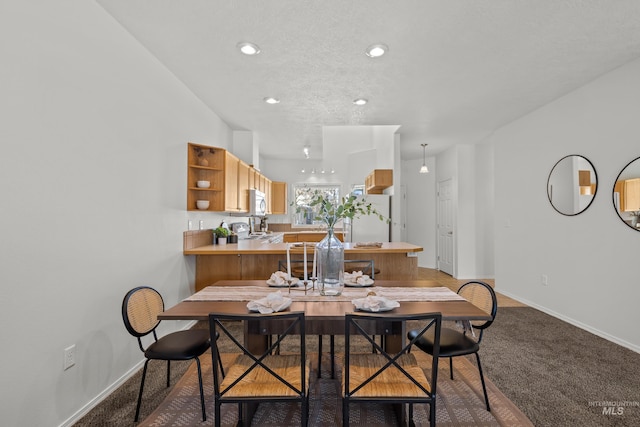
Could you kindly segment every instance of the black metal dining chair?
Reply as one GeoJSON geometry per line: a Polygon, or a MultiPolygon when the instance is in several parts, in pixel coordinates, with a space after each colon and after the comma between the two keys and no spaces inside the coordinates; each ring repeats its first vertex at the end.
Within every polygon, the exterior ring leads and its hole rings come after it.
{"type": "Polygon", "coordinates": [[[433,313],[413,315],[401,315],[358,313],[347,313],[345,321],[345,351],[342,381],[343,387],[343,426],[349,426],[350,418],[350,404],[358,402],[393,403],[409,406],[408,417],[409,425],[413,425],[413,404],[428,404],[430,425],[436,425],[436,398],[439,344],[442,318],[441,313],[433,313]],[[405,329],[403,325],[410,321],[416,327],[414,337],[397,352],[390,353],[376,342],[372,335],[396,333],[405,329]],[[434,336],[434,354],[428,376],[413,354],[409,353],[411,347],[428,332],[434,336]],[[363,339],[371,343],[376,349],[375,353],[354,352],[356,342],[361,343],[363,339]]]}
{"type": "Polygon", "coordinates": [[[174,332],[159,338],[155,332],[160,322],[156,316],[164,311],[164,302],[159,292],[149,286],[140,286],[131,290],[125,295],[122,305],[122,315],[125,326],[128,332],[137,338],[139,346],[146,359],[143,370],[137,403],[134,421],[138,421],[145,380],[149,361],[154,360],[167,360],[167,387],[170,387],[170,361],[175,360],[188,360],[195,359],[197,365],[203,421],[206,421],[206,414],[200,362],[199,357],[210,348],[210,339],[209,332],[205,329],[193,329],[174,332]],[[150,334],[153,336],[153,342],[145,348],[142,342],[142,338],[150,334]]]}
{"type": "MultiPolygon", "coordinates": [[[[479,354],[480,346],[484,331],[494,322],[497,311],[497,297],[491,286],[484,282],[478,281],[471,281],[462,285],[458,290],[458,294],[490,315],[492,319],[484,321],[470,321],[471,328],[479,330],[478,338],[473,338],[470,330],[461,330],[443,327],[440,340],[439,357],[449,357],[450,379],[454,380],[453,367],[453,357],[475,354],[482,386],[487,411],[491,411],[479,354]]],[[[429,354],[434,355],[434,341],[432,336],[426,334],[415,342],[416,347],[429,354]]],[[[417,331],[412,330],[407,333],[409,339],[414,339],[417,331]]]]}
{"type": "Polygon", "coordinates": [[[221,404],[239,404],[240,425],[250,424],[250,420],[243,419],[243,405],[264,402],[298,402],[301,406],[301,426],[306,426],[308,421],[309,399],[309,380],[310,368],[306,360],[305,341],[305,321],[304,312],[281,312],[268,314],[252,314],[238,315],[215,313],[209,314],[209,329],[212,337],[218,337],[230,341],[235,349],[234,353],[238,353],[235,360],[226,362],[224,377],[218,368],[221,364],[216,340],[213,345],[216,350],[212,352],[212,364],[215,368],[213,375],[214,385],[215,427],[221,426],[221,404]],[[235,332],[227,325],[243,321],[245,330],[262,335],[278,337],[267,345],[258,355],[249,350],[235,332]],[[276,354],[275,350],[287,340],[297,348],[298,352],[283,354],[276,354]]]}

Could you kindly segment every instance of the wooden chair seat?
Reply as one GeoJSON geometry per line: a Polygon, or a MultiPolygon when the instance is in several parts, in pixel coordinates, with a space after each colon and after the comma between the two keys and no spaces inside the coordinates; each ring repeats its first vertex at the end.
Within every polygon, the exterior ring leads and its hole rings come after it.
{"type": "MultiPolygon", "coordinates": [[[[282,382],[277,380],[262,367],[258,366],[247,375],[243,377],[240,383],[230,388],[224,396],[228,398],[241,397],[259,397],[286,396],[299,397],[299,394],[282,382]]],[[[302,389],[300,368],[301,363],[299,354],[268,356],[263,360],[266,365],[298,390],[302,389]]],[[[246,372],[255,362],[247,355],[238,355],[235,361],[228,365],[224,379],[220,385],[220,390],[225,390],[246,372]]],[[[309,378],[309,364],[305,363],[306,371],[304,378],[309,378]]]]}
{"type": "MultiPolygon", "coordinates": [[[[352,394],[352,398],[359,397],[376,397],[383,398],[406,397],[429,397],[396,367],[390,367],[383,371],[374,379],[356,392],[352,394]]],[[[380,370],[389,360],[380,354],[350,354],[350,387],[354,389],[380,370]]],[[[399,364],[417,381],[425,386],[429,390],[429,383],[423,370],[418,364],[412,353],[401,356],[398,360],[399,364]]],[[[342,388],[345,388],[345,377],[343,373],[342,388]]]]}

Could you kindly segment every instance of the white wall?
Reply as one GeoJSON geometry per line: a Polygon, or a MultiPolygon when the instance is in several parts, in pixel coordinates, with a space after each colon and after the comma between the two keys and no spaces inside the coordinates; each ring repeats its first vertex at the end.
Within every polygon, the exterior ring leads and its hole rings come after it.
{"type": "Polygon", "coordinates": [[[493,146],[486,141],[475,144],[475,180],[476,184],[474,193],[475,195],[475,230],[476,240],[474,278],[494,278],[495,274],[494,247],[494,207],[495,203],[494,198],[494,157],[493,146]]]}
{"type": "MultiPolygon", "coordinates": [[[[288,202],[293,201],[292,184],[336,184],[341,186],[341,196],[345,196],[350,192],[353,185],[364,184],[365,178],[374,168],[394,168],[395,163],[396,139],[394,132],[399,126],[328,126],[323,128],[323,159],[304,159],[301,151],[299,160],[283,160],[268,158],[261,159],[262,173],[274,181],[285,181],[288,185],[288,202]],[[313,167],[317,170],[315,174],[309,173],[313,167]],[[331,168],[335,168],[335,174],[330,173],[331,168]],[[324,174],[319,173],[322,169],[326,170],[324,174]],[[305,173],[300,172],[304,169],[305,173]]],[[[290,207],[288,215],[269,215],[269,221],[273,223],[288,223],[292,221],[290,207]]],[[[385,194],[393,195],[393,188],[385,190],[385,194]]]]}
{"type": "MultiPolygon", "coordinates": [[[[171,306],[193,291],[193,262],[182,255],[182,234],[189,218],[218,222],[214,214],[189,215],[185,210],[187,141],[227,147],[231,140],[231,130],[94,2],[61,0],[4,3],[0,17],[0,113],[3,118],[0,128],[0,193],[2,197],[0,229],[1,337],[5,350],[0,368],[0,411],[3,425],[60,426],[130,373],[143,358],[135,340],[125,331],[120,312],[125,291],[144,283],[156,287],[171,306]],[[63,372],[63,348],[76,344],[76,365],[63,372]]],[[[186,322],[163,322],[161,334],[185,326],[186,322]]]]}
{"type": "MultiPolygon", "coordinates": [[[[454,217],[453,222],[453,276],[458,279],[494,278],[493,237],[493,208],[494,204],[493,191],[493,150],[491,144],[486,141],[470,141],[469,144],[460,144],[438,154],[435,180],[436,190],[432,204],[437,205],[437,183],[451,179],[454,217]]],[[[434,240],[435,249],[437,252],[437,219],[436,217],[434,240]]]]}
{"type": "Polygon", "coordinates": [[[612,189],[618,173],[631,160],[640,155],[640,123],[636,115],[640,108],[640,60],[636,60],[496,131],[493,137],[495,160],[495,241],[496,287],[500,291],[640,352],[640,311],[637,306],[640,298],[638,250],[640,241],[640,234],[626,226],[615,213],[612,201],[612,189]],[[550,206],[546,192],[547,177],[555,162],[569,154],[581,154],[593,162],[598,176],[598,191],[592,204],[584,213],[572,217],[560,215],[550,206]],[[541,285],[541,275],[548,275],[548,286],[541,285]]]}
{"type": "Polygon", "coordinates": [[[406,229],[407,242],[423,247],[423,251],[418,253],[418,266],[428,268],[436,268],[436,243],[437,239],[436,232],[436,180],[438,175],[435,158],[427,156],[426,163],[429,169],[429,174],[420,174],[419,170],[422,165],[422,159],[408,160],[402,161],[402,184],[406,190],[406,229]]]}

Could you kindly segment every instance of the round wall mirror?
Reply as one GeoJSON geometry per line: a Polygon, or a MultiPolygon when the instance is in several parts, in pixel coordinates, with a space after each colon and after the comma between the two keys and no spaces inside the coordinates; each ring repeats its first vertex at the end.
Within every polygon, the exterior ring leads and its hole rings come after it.
{"type": "Polygon", "coordinates": [[[547,186],[548,197],[551,204],[556,211],[564,215],[571,216],[580,214],[588,208],[594,199],[597,189],[597,175],[593,164],[587,159],[580,155],[568,155],[559,160],[552,169],[549,175],[547,186]]]}
{"type": "Polygon", "coordinates": [[[640,230],[639,218],[640,216],[640,156],[626,165],[619,174],[615,182],[613,192],[613,203],[618,215],[625,224],[639,232],[640,230]]]}

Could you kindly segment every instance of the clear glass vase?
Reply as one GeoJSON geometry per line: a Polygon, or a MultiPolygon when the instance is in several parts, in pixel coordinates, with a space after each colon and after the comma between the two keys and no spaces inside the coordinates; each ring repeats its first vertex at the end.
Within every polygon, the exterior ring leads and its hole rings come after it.
{"type": "Polygon", "coordinates": [[[342,243],[334,234],[334,230],[330,226],[327,236],[316,245],[317,261],[317,282],[321,295],[332,296],[336,296],[341,295],[344,288],[344,247],[342,243]]]}

